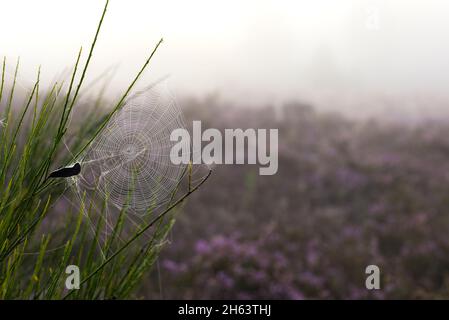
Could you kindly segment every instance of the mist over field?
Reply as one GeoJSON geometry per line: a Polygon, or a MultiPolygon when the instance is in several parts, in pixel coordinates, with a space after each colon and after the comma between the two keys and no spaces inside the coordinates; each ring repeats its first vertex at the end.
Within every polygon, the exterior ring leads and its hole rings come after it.
{"type": "MultiPolygon", "coordinates": [[[[94,78],[109,68],[117,68],[109,92],[112,97],[121,92],[136,70],[135,62],[143,61],[150,47],[162,36],[165,42],[141,83],[145,84],[168,75],[171,89],[179,96],[193,96],[198,98],[214,94],[231,103],[254,106],[269,104],[279,106],[288,101],[297,100],[309,103],[322,110],[339,110],[351,116],[382,115],[402,119],[436,116],[447,111],[449,74],[448,53],[449,23],[446,18],[449,3],[439,0],[425,1],[327,1],[227,1],[223,2],[170,0],[166,1],[115,1],[111,3],[104,25],[108,32],[103,34],[95,53],[90,78],[94,78]]],[[[42,79],[48,81],[71,66],[81,44],[86,45],[90,39],[92,26],[102,5],[101,1],[54,1],[50,0],[35,2],[21,0],[4,2],[2,11],[7,12],[0,21],[0,28],[10,31],[0,33],[0,54],[12,59],[22,56],[22,77],[31,83],[38,65],[42,65],[42,79]]]]}

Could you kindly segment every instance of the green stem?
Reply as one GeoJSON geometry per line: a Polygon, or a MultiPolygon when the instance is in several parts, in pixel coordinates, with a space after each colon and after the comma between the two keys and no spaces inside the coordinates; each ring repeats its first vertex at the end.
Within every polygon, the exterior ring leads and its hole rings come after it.
{"type": "MultiPolygon", "coordinates": [[[[193,188],[187,192],[179,199],[171,205],[156,217],[143,228],[132,237],[120,248],[116,251],[110,256],[99,266],[91,273],[87,277],[81,281],[80,285],[84,284],[94,276],[101,270],[110,262],[130,245],[138,238],[150,228],[170,211],[174,208],[180,204],[191,194],[197,190],[200,186],[204,184],[206,180],[211,176],[212,170],[209,170],[208,174],[193,188]]],[[[62,298],[64,299],[68,298],[74,291],[72,290],[65,296],[62,298]]]]}

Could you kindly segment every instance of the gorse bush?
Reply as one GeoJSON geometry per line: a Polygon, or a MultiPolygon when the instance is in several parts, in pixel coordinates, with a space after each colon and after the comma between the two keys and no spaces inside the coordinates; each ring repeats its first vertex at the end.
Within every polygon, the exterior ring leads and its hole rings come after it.
{"type": "Polygon", "coordinates": [[[149,210],[147,215],[131,226],[126,222],[129,211],[126,205],[117,212],[114,219],[104,219],[104,212],[109,210],[107,196],[102,202],[94,204],[82,201],[88,194],[82,194],[77,200],[79,205],[74,205],[67,189],[70,180],[47,178],[53,169],[74,163],[82,152],[86,150],[108,123],[114,114],[121,109],[135,84],[148,65],[162,41],[158,43],[118,102],[111,108],[87,108],[79,103],[84,81],[108,6],[107,1],[83,67],[81,48],[68,83],[56,82],[47,91],[40,88],[40,69],[23,105],[16,99],[19,64],[18,60],[12,80],[6,77],[7,58],[3,58],[0,91],[0,214],[0,299],[48,299],[71,298],[87,299],[104,298],[129,298],[143,274],[152,266],[173,223],[178,206],[206,180],[208,175],[192,186],[192,166],[186,166],[183,176],[178,186],[172,193],[169,203],[158,211],[149,210]],[[77,265],[81,272],[81,285],[79,290],[68,291],[65,285],[67,265],[77,265]],[[84,108],[80,116],[71,118],[76,108],[84,108]],[[181,193],[183,180],[188,180],[187,190],[181,193]],[[65,141],[70,141],[70,153],[65,141]]]}

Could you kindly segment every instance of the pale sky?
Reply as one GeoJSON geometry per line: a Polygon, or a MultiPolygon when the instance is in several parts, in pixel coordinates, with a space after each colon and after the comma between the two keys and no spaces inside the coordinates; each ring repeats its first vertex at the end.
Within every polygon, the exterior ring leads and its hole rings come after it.
{"type": "MultiPolygon", "coordinates": [[[[118,70],[112,84],[114,90],[126,87],[161,36],[165,40],[140,85],[142,86],[168,74],[170,89],[179,96],[188,95],[203,96],[214,92],[229,100],[245,104],[278,103],[294,99],[300,99],[325,104],[335,101],[335,108],[355,108],[373,95],[399,98],[431,95],[436,99],[446,100],[449,87],[449,2],[441,0],[416,1],[406,0],[377,1],[297,0],[230,0],[224,1],[202,0],[166,0],[162,1],[124,0],[111,0],[90,69],[90,78],[94,78],[109,67],[118,65],[118,70]]],[[[103,0],[28,0],[0,0],[0,56],[6,55],[12,65],[17,56],[21,57],[23,82],[32,82],[37,65],[42,65],[44,81],[48,81],[74,63],[79,48],[82,44],[86,55],[104,4],[103,0]]]]}

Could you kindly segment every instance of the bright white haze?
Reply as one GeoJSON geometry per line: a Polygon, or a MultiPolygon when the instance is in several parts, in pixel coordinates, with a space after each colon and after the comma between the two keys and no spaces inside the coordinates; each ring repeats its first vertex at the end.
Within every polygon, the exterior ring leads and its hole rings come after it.
{"type": "MultiPolygon", "coordinates": [[[[319,107],[346,111],[355,114],[389,109],[392,100],[399,110],[437,108],[444,111],[449,95],[449,2],[441,0],[414,1],[408,0],[385,1],[289,0],[230,0],[224,1],[202,0],[135,1],[111,0],[91,65],[90,80],[109,67],[119,65],[111,86],[112,92],[123,89],[133,77],[160,38],[165,40],[140,85],[142,86],[168,74],[170,89],[179,96],[191,95],[200,97],[214,92],[227,100],[247,105],[278,104],[295,99],[312,102],[319,107]]],[[[0,55],[6,55],[12,67],[17,56],[21,56],[22,78],[32,83],[37,66],[42,65],[44,81],[49,81],[73,64],[81,44],[86,55],[105,1],[80,0],[0,1],[0,55]]]]}

